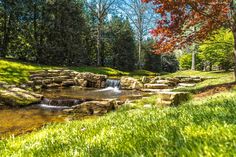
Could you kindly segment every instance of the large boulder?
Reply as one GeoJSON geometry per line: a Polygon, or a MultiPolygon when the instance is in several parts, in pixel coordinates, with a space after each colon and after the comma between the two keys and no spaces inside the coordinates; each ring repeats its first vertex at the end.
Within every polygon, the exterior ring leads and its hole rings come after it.
{"type": "Polygon", "coordinates": [[[65,112],[76,113],[82,114],[85,115],[93,115],[93,114],[97,115],[104,114],[115,109],[117,105],[116,101],[114,100],[104,100],[100,101],[91,101],[85,102],[81,104],[74,106],[70,109],[68,110],[64,110],[65,112]]]}
{"type": "Polygon", "coordinates": [[[0,90],[0,104],[8,105],[13,106],[24,106],[32,104],[40,103],[43,97],[44,96],[25,90],[20,88],[12,87],[14,88],[10,88],[6,89],[2,88],[0,90]]]}
{"type": "Polygon", "coordinates": [[[84,73],[78,73],[74,80],[75,80],[76,84],[76,85],[88,87],[97,88],[104,88],[107,77],[106,75],[93,74],[93,73],[86,72],[84,73]]]}
{"type": "Polygon", "coordinates": [[[161,92],[158,94],[158,98],[156,103],[158,104],[156,105],[165,106],[177,106],[186,101],[190,99],[190,93],[184,92],[161,92]]]}
{"type": "Polygon", "coordinates": [[[141,82],[134,78],[130,77],[121,77],[121,81],[120,83],[121,85],[121,89],[132,90],[139,90],[143,88],[143,84],[141,82]]]}

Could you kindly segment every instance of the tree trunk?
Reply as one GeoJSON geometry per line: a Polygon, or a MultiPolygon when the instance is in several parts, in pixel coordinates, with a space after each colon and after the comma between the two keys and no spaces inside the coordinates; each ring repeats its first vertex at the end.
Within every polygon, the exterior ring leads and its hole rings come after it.
{"type": "Polygon", "coordinates": [[[235,83],[236,81],[236,27],[235,25],[233,29],[234,41],[234,60],[235,64],[234,69],[235,83]]]}
{"type": "Polygon", "coordinates": [[[98,30],[97,41],[97,66],[101,66],[101,27],[99,24],[98,28],[97,32],[98,30]]]}
{"type": "MultiPolygon", "coordinates": [[[[3,52],[4,53],[0,54],[0,58],[1,57],[5,58],[7,53],[8,44],[9,40],[9,30],[8,26],[10,22],[10,16],[8,19],[8,16],[5,10],[4,15],[4,31],[3,35],[4,33],[3,38],[3,52]]],[[[4,9],[6,9],[6,7],[4,4],[4,9]]]]}
{"type": "Polygon", "coordinates": [[[140,38],[139,40],[138,45],[138,69],[141,69],[142,67],[142,66],[141,63],[142,65],[141,56],[142,46],[142,42],[140,38]]]}
{"type": "Polygon", "coordinates": [[[192,52],[192,63],[191,70],[195,70],[195,48],[192,52]]]}

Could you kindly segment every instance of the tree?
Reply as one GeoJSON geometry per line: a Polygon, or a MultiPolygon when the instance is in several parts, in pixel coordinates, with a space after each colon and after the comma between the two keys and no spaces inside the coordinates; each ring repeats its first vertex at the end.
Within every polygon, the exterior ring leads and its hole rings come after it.
{"type": "Polygon", "coordinates": [[[112,21],[110,23],[111,26],[109,27],[111,28],[110,33],[110,40],[112,46],[111,51],[112,49],[112,66],[120,70],[126,71],[130,71],[134,70],[135,66],[135,43],[134,34],[132,28],[128,19],[124,20],[122,18],[118,17],[113,17],[112,21]]]}
{"type": "Polygon", "coordinates": [[[201,43],[199,48],[200,52],[199,57],[203,60],[205,64],[204,65],[210,64],[212,66],[217,66],[224,70],[228,70],[233,67],[233,36],[232,32],[228,29],[226,29],[222,28],[218,30],[214,32],[215,33],[205,40],[203,43],[201,43]]]}
{"type": "MultiPolygon", "coordinates": [[[[179,65],[181,70],[188,70],[192,69],[192,54],[190,53],[186,53],[184,54],[178,59],[179,61],[179,65]]],[[[202,60],[199,54],[195,54],[195,67],[196,69],[194,70],[203,70],[203,65],[202,67],[203,63],[202,60]]]]}
{"type": "Polygon", "coordinates": [[[136,38],[138,42],[138,68],[142,68],[143,62],[143,43],[145,36],[149,35],[149,31],[154,24],[155,19],[154,12],[151,5],[149,5],[144,3],[143,4],[141,0],[120,0],[118,4],[118,7],[121,13],[127,16],[130,21],[130,22],[134,28],[136,36],[136,38]]]}
{"type": "Polygon", "coordinates": [[[157,55],[152,53],[153,51],[153,46],[155,43],[156,42],[152,39],[149,39],[145,41],[143,45],[144,55],[145,53],[144,60],[144,69],[147,70],[155,72],[161,72],[162,68],[161,57],[161,55],[157,55]]]}
{"type": "Polygon", "coordinates": [[[187,0],[181,0],[177,1],[173,0],[165,1],[167,0],[141,0],[144,2],[152,2],[156,6],[155,11],[161,16],[157,23],[157,27],[152,32],[153,35],[157,37],[156,53],[171,52],[174,50],[195,42],[201,41],[207,38],[211,32],[218,29],[222,27],[226,27],[230,29],[233,33],[234,37],[234,55],[235,69],[234,67],[235,75],[236,80],[236,1],[234,0],[187,0]],[[196,31],[187,34],[188,30],[194,28],[192,27],[197,27],[196,31]]]}
{"type": "Polygon", "coordinates": [[[104,26],[105,19],[107,18],[108,13],[112,6],[115,2],[115,0],[87,0],[87,6],[91,12],[93,16],[94,17],[95,17],[96,28],[97,32],[97,66],[101,66],[101,50],[102,42],[103,38],[102,37],[104,26]]]}

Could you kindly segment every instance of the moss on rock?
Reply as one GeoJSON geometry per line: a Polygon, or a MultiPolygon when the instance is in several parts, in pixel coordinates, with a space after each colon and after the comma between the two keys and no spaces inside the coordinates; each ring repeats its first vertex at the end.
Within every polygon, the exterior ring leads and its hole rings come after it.
{"type": "Polygon", "coordinates": [[[0,89],[0,104],[8,105],[13,106],[26,106],[32,104],[38,103],[42,100],[43,96],[29,91],[23,90],[25,89],[15,88],[11,88],[7,89],[0,89]]]}

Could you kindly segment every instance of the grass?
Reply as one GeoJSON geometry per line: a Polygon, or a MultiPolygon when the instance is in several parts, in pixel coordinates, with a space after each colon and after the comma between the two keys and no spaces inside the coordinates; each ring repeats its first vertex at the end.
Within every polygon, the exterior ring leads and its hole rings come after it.
{"type": "Polygon", "coordinates": [[[74,156],[148,156],[234,156],[236,152],[236,93],[224,93],[210,98],[206,98],[201,101],[197,101],[193,100],[176,108],[157,108],[148,109],[140,108],[141,104],[137,108],[135,105],[131,108],[127,106],[122,108],[118,111],[95,120],[75,121],[62,124],[54,124],[46,127],[40,131],[25,135],[0,141],[0,152],[1,156],[63,156],[67,157],[74,156]]]}
{"type": "Polygon", "coordinates": [[[70,68],[70,69],[80,72],[91,72],[96,74],[100,74],[112,76],[118,76],[125,75],[129,75],[129,73],[127,72],[120,71],[112,68],[106,67],[74,67],[70,68]]]}
{"type": "Polygon", "coordinates": [[[196,71],[192,71],[188,70],[190,71],[180,71],[172,74],[164,75],[164,77],[168,77],[185,76],[198,76],[208,78],[206,77],[211,78],[199,83],[194,87],[184,87],[176,89],[175,91],[185,91],[193,93],[197,93],[208,87],[217,85],[221,85],[231,83],[235,82],[234,81],[234,76],[233,72],[222,72],[218,71],[214,72],[206,72],[196,71]]]}
{"type": "Polygon", "coordinates": [[[48,69],[52,67],[43,66],[33,65],[25,63],[9,61],[0,59],[0,81],[6,82],[12,84],[18,84],[24,82],[26,82],[28,79],[30,70],[31,71],[35,71],[37,70],[48,69]]]}
{"type": "Polygon", "coordinates": [[[106,75],[111,76],[154,76],[157,74],[146,70],[136,70],[132,72],[126,72],[115,69],[108,67],[73,67],[69,69],[71,69],[79,72],[91,72],[93,73],[106,75]]]}
{"type": "MultiPolygon", "coordinates": [[[[13,61],[5,60],[0,59],[0,82],[3,81],[12,84],[19,84],[28,81],[30,71],[34,71],[48,69],[59,68],[61,67],[43,66],[42,66],[34,64],[30,64],[26,63],[18,62],[13,61]]],[[[68,69],[75,70],[79,72],[90,72],[98,74],[102,74],[110,76],[115,76],[142,75],[151,76],[156,74],[149,71],[142,70],[138,70],[133,72],[125,72],[114,69],[107,67],[68,67],[68,69]]]]}

